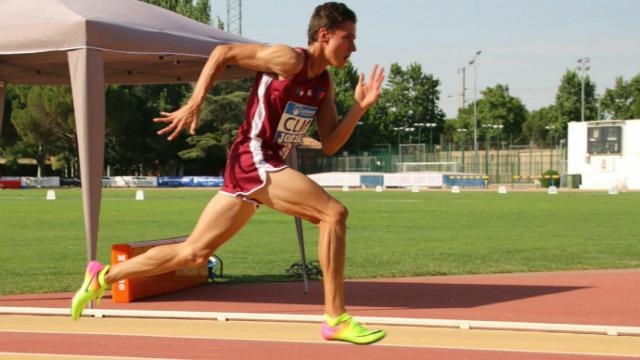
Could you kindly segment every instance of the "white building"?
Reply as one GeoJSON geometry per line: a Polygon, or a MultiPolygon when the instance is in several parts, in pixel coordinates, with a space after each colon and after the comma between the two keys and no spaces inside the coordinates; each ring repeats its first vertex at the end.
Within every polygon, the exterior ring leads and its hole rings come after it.
{"type": "Polygon", "coordinates": [[[570,122],[568,128],[568,174],[580,174],[582,178],[581,189],[608,189],[615,187],[619,190],[640,190],[640,120],[600,120],[602,121],[570,122]]]}

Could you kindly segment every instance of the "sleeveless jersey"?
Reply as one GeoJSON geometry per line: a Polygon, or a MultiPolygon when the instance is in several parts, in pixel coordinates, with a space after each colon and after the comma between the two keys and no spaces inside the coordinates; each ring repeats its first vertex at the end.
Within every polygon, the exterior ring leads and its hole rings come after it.
{"type": "Polygon", "coordinates": [[[262,187],[266,182],[266,172],[277,171],[287,167],[284,160],[290,149],[301,141],[314,120],[318,111],[328,92],[330,81],[327,69],[313,79],[307,78],[309,58],[307,51],[303,49],[296,49],[304,54],[305,61],[301,71],[290,78],[279,80],[277,76],[258,72],[247,103],[247,109],[237,137],[230,149],[224,176],[223,194],[237,196],[246,196],[262,187]]]}

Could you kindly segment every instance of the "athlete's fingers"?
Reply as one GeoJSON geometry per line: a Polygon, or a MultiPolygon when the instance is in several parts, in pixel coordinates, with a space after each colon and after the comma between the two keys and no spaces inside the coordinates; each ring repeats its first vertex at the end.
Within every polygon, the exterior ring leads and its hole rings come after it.
{"type": "Polygon", "coordinates": [[[375,79],[375,78],[377,72],[378,64],[375,64],[372,71],[370,75],[369,83],[373,84],[375,79]]]}
{"type": "Polygon", "coordinates": [[[177,126],[177,122],[173,121],[175,122],[173,122],[157,132],[158,135],[162,135],[169,132],[175,130],[173,129],[177,126]]]}
{"type": "Polygon", "coordinates": [[[190,129],[190,133],[191,135],[195,135],[196,133],[197,121],[194,119],[191,124],[190,129]]]}
{"type": "Polygon", "coordinates": [[[380,88],[384,80],[384,67],[381,67],[381,68],[378,74],[376,81],[376,88],[380,88]]]}
{"type": "Polygon", "coordinates": [[[181,122],[180,124],[176,126],[175,130],[173,132],[167,139],[167,140],[171,141],[176,138],[179,134],[182,128],[183,128],[183,124],[181,122]]]}
{"type": "Polygon", "coordinates": [[[173,118],[169,117],[165,117],[163,118],[153,118],[153,122],[161,122],[166,123],[173,122],[174,120],[173,118]]]}
{"type": "Polygon", "coordinates": [[[164,115],[164,117],[157,117],[152,120],[155,122],[172,122],[173,120],[173,113],[164,112],[160,112],[161,115],[164,115]]]}

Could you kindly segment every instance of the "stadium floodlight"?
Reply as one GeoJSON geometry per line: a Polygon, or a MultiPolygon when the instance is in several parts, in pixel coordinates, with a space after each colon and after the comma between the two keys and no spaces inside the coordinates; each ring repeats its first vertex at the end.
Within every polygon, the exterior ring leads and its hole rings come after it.
{"type": "Polygon", "coordinates": [[[585,120],[585,86],[586,72],[591,69],[589,65],[591,59],[588,57],[583,57],[577,60],[579,65],[577,70],[580,70],[581,80],[581,121],[584,122],[585,120]]]}
{"type": "Polygon", "coordinates": [[[473,119],[473,123],[474,129],[473,127],[474,149],[474,167],[477,166],[478,156],[477,127],[477,76],[478,56],[483,52],[479,49],[474,55],[474,57],[469,61],[469,65],[473,65],[474,75],[474,98],[473,119]]]}

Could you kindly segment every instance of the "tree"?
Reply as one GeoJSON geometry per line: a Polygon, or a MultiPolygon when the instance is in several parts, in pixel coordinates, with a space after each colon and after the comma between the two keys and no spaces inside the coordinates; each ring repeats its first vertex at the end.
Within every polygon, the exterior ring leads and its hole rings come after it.
{"type": "Polygon", "coordinates": [[[244,118],[245,105],[249,95],[247,92],[235,92],[235,93],[217,96],[208,95],[202,107],[199,119],[198,135],[190,136],[186,141],[190,147],[177,153],[182,159],[201,164],[200,173],[203,169],[207,173],[222,173],[225,165],[228,150],[237,134],[237,130],[244,118]]]}
{"type": "MultiPolygon", "coordinates": [[[[328,70],[331,76],[335,94],[333,100],[336,106],[336,111],[339,119],[347,114],[352,105],[355,103],[354,94],[359,75],[357,70],[349,60],[346,65],[342,68],[329,67],[328,70]]],[[[354,131],[354,133],[343,147],[346,151],[355,152],[360,151],[360,145],[365,143],[366,141],[361,133],[365,127],[369,127],[366,113],[360,120],[354,131]]],[[[310,133],[317,133],[315,125],[310,129],[310,133]]]]}
{"type": "MultiPolygon", "coordinates": [[[[555,105],[560,115],[561,121],[560,133],[563,137],[567,130],[567,123],[571,121],[580,121],[582,108],[582,81],[576,71],[572,70],[567,70],[562,79],[556,94],[555,105]]],[[[585,85],[585,120],[592,120],[596,119],[597,111],[597,103],[595,95],[596,89],[595,83],[587,76],[584,81],[585,85]]]]}
{"type": "Polygon", "coordinates": [[[620,120],[635,119],[640,119],[640,73],[627,82],[621,77],[616,78],[616,83],[614,89],[606,89],[601,102],[601,110],[605,113],[607,117],[620,120]]]}
{"type": "Polygon", "coordinates": [[[49,158],[65,151],[65,124],[69,123],[73,116],[73,109],[68,87],[21,86],[16,88],[17,98],[13,101],[12,108],[11,121],[20,138],[12,152],[16,155],[22,157],[30,157],[36,160],[38,169],[37,176],[45,175],[45,163],[49,158]]]}
{"type": "Polygon", "coordinates": [[[444,125],[445,114],[438,106],[440,94],[440,81],[431,74],[424,74],[420,64],[413,63],[404,69],[395,62],[390,69],[388,79],[388,87],[383,90],[380,106],[388,110],[389,127],[415,127],[415,123],[437,123],[435,130],[437,134],[441,133],[444,125]]]}
{"type": "Polygon", "coordinates": [[[14,145],[18,138],[17,133],[13,125],[10,120],[11,116],[12,106],[13,101],[18,97],[15,90],[15,86],[9,85],[7,88],[5,98],[5,104],[3,120],[2,125],[2,129],[0,129],[0,157],[5,150],[14,145]]]}
{"type": "MultiPolygon", "coordinates": [[[[152,123],[151,119],[158,116],[161,111],[174,111],[180,107],[192,90],[192,86],[187,84],[167,85],[110,86],[107,91],[107,116],[105,150],[105,157],[106,163],[114,174],[151,173],[165,172],[170,173],[178,173],[183,159],[177,154],[187,147],[186,139],[182,137],[170,142],[166,141],[164,137],[158,137],[155,133],[161,126],[152,123]]],[[[142,0],[148,3],[179,13],[209,25],[211,18],[209,0],[199,0],[195,2],[191,0],[142,0]]]]}
{"type": "Polygon", "coordinates": [[[551,105],[534,111],[530,112],[526,120],[522,126],[522,133],[524,138],[528,139],[531,144],[535,144],[539,146],[543,146],[548,143],[546,140],[549,135],[549,127],[552,126],[556,129],[561,129],[562,123],[560,115],[557,108],[551,105]]]}
{"type": "Polygon", "coordinates": [[[193,0],[141,0],[144,2],[161,7],[191,18],[195,20],[209,25],[211,21],[210,10],[210,4],[209,0],[197,0],[194,5],[193,0]]]}
{"type": "MultiPolygon", "coordinates": [[[[492,135],[497,135],[496,130],[482,130],[488,126],[502,125],[501,135],[505,139],[513,139],[517,140],[521,137],[522,125],[527,119],[527,109],[519,98],[512,96],[509,92],[509,86],[505,84],[498,84],[494,87],[489,87],[481,92],[481,99],[478,100],[476,105],[477,111],[477,133],[478,139],[480,139],[484,131],[490,131],[492,135]]],[[[459,129],[466,129],[472,133],[465,136],[473,137],[473,103],[466,107],[459,109],[457,118],[459,129]]]]}
{"type": "Polygon", "coordinates": [[[483,101],[479,103],[477,107],[478,115],[478,122],[479,126],[486,125],[502,125],[502,134],[505,138],[516,139],[520,137],[521,133],[522,125],[526,120],[528,111],[519,98],[512,96],[509,92],[509,86],[505,84],[498,84],[494,87],[489,87],[481,92],[483,101]]]}

